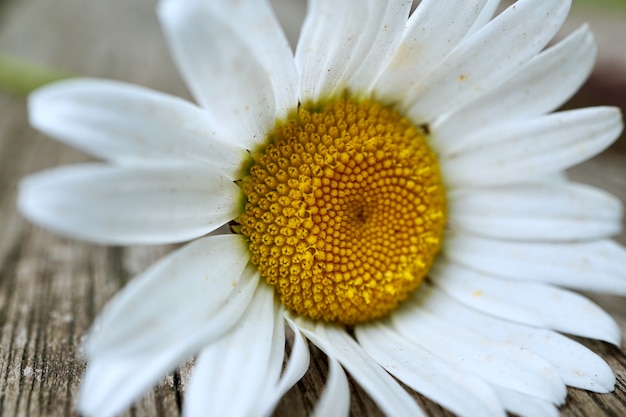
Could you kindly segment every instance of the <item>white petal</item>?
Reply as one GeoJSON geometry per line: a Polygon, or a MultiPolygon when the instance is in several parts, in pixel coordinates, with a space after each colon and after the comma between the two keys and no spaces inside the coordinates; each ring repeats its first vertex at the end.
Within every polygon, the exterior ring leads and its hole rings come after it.
{"type": "Polygon", "coordinates": [[[350,337],[344,329],[330,324],[320,323],[315,324],[299,317],[297,323],[306,337],[330,357],[339,361],[366,391],[386,415],[399,417],[410,416],[425,416],[422,411],[411,397],[395,380],[370,358],[354,339],[350,337]]]}
{"type": "Polygon", "coordinates": [[[495,389],[500,399],[508,411],[521,417],[559,417],[559,412],[557,407],[548,401],[536,397],[530,396],[505,388],[496,386],[495,389]]]}
{"type": "Polygon", "coordinates": [[[204,235],[239,215],[243,207],[241,191],[234,183],[209,166],[189,165],[175,165],[127,168],[95,164],[62,167],[32,175],[21,180],[18,205],[23,214],[35,223],[71,237],[106,244],[152,244],[184,241],[204,235]]]}
{"type": "MultiPolygon", "coordinates": [[[[405,24],[406,24],[412,2],[407,0],[396,1],[392,0],[370,0],[369,3],[378,10],[371,14],[379,19],[377,20],[378,28],[378,32],[372,44],[366,54],[357,67],[355,72],[350,78],[348,84],[349,90],[356,94],[369,94],[374,85],[374,83],[396,49],[402,35],[405,24]]],[[[356,7],[362,7],[361,3],[356,7]]]]}
{"type": "Polygon", "coordinates": [[[466,34],[480,13],[487,0],[449,0],[444,2],[437,0],[422,0],[408,21],[407,26],[400,43],[377,83],[375,89],[375,95],[381,100],[395,102],[404,100],[406,95],[411,88],[419,85],[423,78],[431,72],[458,43],[466,34]]]}
{"type": "Polygon", "coordinates": [[[130,283],[107,307],[96,323],[85,348],[88,359],[88,364],[79,395],[78,408],[82,415],[109,417],[121,412],[159,380],[208,343],[223,336],[241,316],[248,305],[258,281],[252,270],[242,274],[241,260],[236,258],[242,246],[240,237],[231,235],[203,239],[188,245],[160,262],[130,283]],[[209,279],[212,269],[220,276],[218,280],[209,279]],[[232,281],[225,277],[226,271],[234,274],[232,281]],[[200,273],[204,274],[198,281],[192,278],[200,273]],[[163,315],[163,306],[171,308],[163,315]]]}
{"type": "Polygon", "coordinates": [[[348,417],[350,408],[350,391],[346,375],[338,361],[329,356],[329,374],[327,382],[321,397],[312,413],[312,417],[348,417]]]}
{"type": "MultiPolygon", "coordinates": [[[[463,328],[487,335],[494,340],[511,343],[534,352],[552,364],[564,382],[568,385],[596,392],[612,392],[615,382],[615,377],[610,367],[598,356],[582,345],[553,331],[519,324],[497,318],[502,316],[499,308],[491,308],[481,301],[483,294],[476,293],[469,295],[458,287],[451,286],[441,274],[437,274],[432,283],[441,288],[444,292],[432,289],[425,307],[432,309],[437,316],[454,323],[463,328]]],[[[463,275],[463,279],[471,279],[472,276],[463,275]]]]}
{"type": "Polygon", "coordinates": [[[442,263],[431,272],[436,278],[437,284],[452,292],[479,310],[510,320],[543,328],[549,328],[572,334],[606,341],[618,345],[620,341],[620,329],[610,315],[586,298],[578,294],[540,283],[504,280],[492,277],[449,263],[442,263]]]}
{"type": "Polygon", "coordinates": [[[293,110],[298,102],[295,93],[295,72],[288,45],[267,2],[253,1],[239,2],[228,7],[219,2],[175,1],[164,1],[159,4],[158,13],[175,60],[197,101],[210,112],[211,119],[216,125],[225,126],[219,134],[248,149],[252,149],[264,140],[268,131],[274,128],[276,119],[284,117],[287,110],[293,110]]]}
{"type": "Polygon", "coordinates": [[[278,382],[274,385],[270,384],[266,385],[266,392],[259,401],[258,412],[254,415],[259,415],[269,417],[284,394],[299,381],[306,372],[309,366],[310,360],[310,355],[307,342],[304,338],[294,322],[288,316],[287,312],[285,319],[294,333],[294,343],[292,347],[287,365],[278,382]]]}
{"type": "Polygon", "coordinates": [[[461,416],[473,417],[478,416],[506,416],[505,412],[491,388],[481,379],[471,374],[460,372],[441,359],[429,353],[417,345],[413,344],[392,330],[386,321],[356,326],[355,331],[358,341],[370,356],[391,374],[416,391],[461,416]]]}
{"type": "Polygon", "coordinates": [[[183,413],[185,417],[202,417],[211,415],[232,417],[256,415],[253,411],[262,399],[266,384],[276,378],[282,368],[282,356],[279,362],[270,360],[273,356],[272,351],[277,348],[284,353],[285,346],[283,313],[284,307],[277,301],[273,287],[261,283],[257,288],[251,303],[236,325],[223,337],[203,350],[200,355],[186,391],[183,413]]]}
{"type": "Polygon", "coordinates": [[[481,12],[468,32],[466,36],[470,36],[479,30],[484,26],[492,19],[496,12],[500,4],[500,0],[487,0],[487,1],[481,12]]]}
{"type": "Polygon", "coordinates": [[[474,373],[485,380],[534,396],[560,403],[566,396],[565,386],[552,366],[546,361],[531,351],[510,343],[493,340],[488,334],[478,333],[458,326],[439,317],[425,306],[431,291],[425,285],[409,300],[403,304],[391,316],[394,327],[402,335],[423,348],[445,360],[452,366],[463,372],[474,373]]]}
{"type": "Polygon", "coordinates": [[[211,165],[223,172],[232,179],[238,177],[247,155],[244,149],[222,140],[213,128],[206,112],[182,99],[121,82],[92,79],[74,79],[45,86],[29,96],[29,116],[31,124],[38,129],[70,145],[119,165],[132,166],[159,165],[164,162],[185,161],[211,165]]]}
{"type": "Polygon", "coordinates": [[[550,283],[572,288],[626,295],[626,250],[617,243],[607,240],[562,244],[515,242],[498,241],[459,233],[446,235],[444,249],[445,256],[455,262],[477,271],[498,277],[550,283]]]}
{"type": "MultiPolygon", "coordinates": [[[[573,129],[582,128],[585,134],[592,133],[594,129],[599,129],[593,123],[609,127],[621,125],[621,116],[617,108],[607,107],[592,107],[580,109],[553,113],[529,118],[522,118],[504,119],[497,122],[481,125],[476,129],[463,132],[459,137],[454,139],[450,138],[454,143],[441,148],[440,156],[443,160],[456,158],[468,152],[475,152],[486,147],[495,146],[513,140],[520,141],[524,138],[511,136],[534,136],[538,134],[549,134],[550,130],[561,129],[573,129]],[[589,133],[583,129],[590,129],[589,133]],[[501,131],[501,135],[496,134],[501,131]]],[[[545,145],[550,145],[554,142],[549,142],[545,145]]]]}
{"type": "Polygon", "coordinates": [[[247,306],[259,279],[257,269],[253,267],[244,270],[249,257],[247,246],[243,238],[237,235],[219,235],[200,239],[189,244],[158,262],[130,282],[107,306],[96,323],[86,346],[87,358],[126,358],[158,353],[166,347],[188,339],[201,346],[219,337],[237,321],[247,306]],[[167,305],[167,312],[162,310],[167,305]]]}
{"type": "Polygon", "coordinates": [[[462,147],[468,137],[467,132],[475,131],[487,126],[507,121],[526,119],[550,112],[560,106],[576,92],[589,75],[595,62],[597,48],[589,27],[584,25],[564,40],[542,52],[514,73],[507,81],[477,100],[453,113],[437,120],[431,127],[433,145],[443,153],[449,154],[462,147]]]}
{"type": "MultiPolygon", "coordinates": [[[[297,88],[298,84],[298,77],[294,61],[294,56],[288,41],[268,0],[241,0],[209,3],[210,12],[220,16],[223,21],[232,23],[232,28],[253,52],[254,56],[261,64],[265,71],[265,75],[270,79],[276,99],[276,118],[280,119],[285,117],[298,106],[297,88]]],[[[220,36],[219,41],[223,40],[220,36]]]]}
{"type": "Polygon", "coordinates": [[[622,129],[621,116],[618,109],[607,107],[598,107],[555,113],[526,121],[519,121],[497,125],[472,133],[468,141],[472,146],[453,154],[443,156],[440,161],[442,170],[446,175],[446,181],[453,187],[500,184],[524,179],[562,170],[586,160],[606,149],[619,135],[622,129]]]}
{"type": "MultiPolygon", "coordinates": [[[[411,1],[367,0],[347,0],[339,2],[332,0],[314,0],[309,3],[309,8],[296,51],[296,65],[301,76],[300,97],[302,102],[314,101],[318,99],[343,93],[346,88],[368,89],[393,50],[401,34],[402,25],[408,16],[411,1]]],[[[355,91],[365,95],[368,91],[355,91]]]]}
{"type": "Polygon", "coordinates": [[[166,347],[160,351],[151,354],[122,358],[97,358],[89,361],[86,372],[83,378],[78,397],[77,406],[80,415],[91,417],[112,417],[121,413],[168,373],[174,369],[183,361],[191,355],[188,351],[189,347],[184,343],[177,343],[166,347]]]}
{"type": "Polygon", "coordinates": [[[520,0],[503,12],[481,29],[458,45],[450,54],[420,85],[413,89],[406,113],[414,123],[429,122],[437,116],[453,110],[475,100],[503,82],[520,66],[524,64],[542,49],[560,28],[567,15],[570,5],[570,0],[520,0]]]}
{"type": "Polygon", "coordinates": [[[461,230],[482,236],[507,239],[524,240],[532,239],[546,241],[593,239],[613,236],[620,232],[623,212],[620,200],[607,192],[586,185],[571,183],[543,182],[541,183],[509,184],[505,186],[479,189],[450,193],[448,202],[449,218],[449,227],[453,230],[461,230]]]}

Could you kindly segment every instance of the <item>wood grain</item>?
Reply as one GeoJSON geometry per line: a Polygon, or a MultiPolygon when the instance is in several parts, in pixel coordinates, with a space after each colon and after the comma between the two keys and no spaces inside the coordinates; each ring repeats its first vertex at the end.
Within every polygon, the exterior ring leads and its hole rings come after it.
{"type": "MultiPolygon", "coordinates": [[[[80,347],[89,325],[108,300],[134,275],[171,250],[170,246],[133,247],[127,248],[90,245],[58,237],[24,221],[15,210],[16,187],[20,178],[27,174],[58,165],[89,160],[87,156],[44,137],[28,126],[25,99],[0,93],[0,416],[76,416],[73,406],[84,367],[80,347]]],[[[189,95],[169,58],[154,15],[154,0],[123,0],[93,1],[65,0],[1,0],[0,5],[0,51],[78,74],[119,79],[144,85],[185,97],[189,95]]],[[[616,372],[618,382],[615,393],[602,395],[571,389],[568,403],[562,409],[563,416],[626,416],[626,357],[624,351],[600,342],[580,340],[603,356],[616,372]]],[[[128,411],[125,416],[179,416],[182,399],[191,364],[184,364],[128,411]]],[[[310,372],[282,399],[275,416],[307,416],[319,396],[327,370],[326,358],[314,347],[310,372]]],[[[578,180],[603,186],[626,200],[626,156],[622,148],[616,148],[574,170],[571,175],[578,180]]],[[[351,382],[352,398],[352,416],[378,416],[382,414],[357,385],[351,382]]],[[[616,318],[622,330],[626,332],[626,308],[623,297],[594,296],[595,300],[616,318]]],[[[294,40],[304,11],[300,2],[283,0],[280,10],[294,40]]],[[[416,398],[430,416],[450,416],[446,410],[416,394],[416,398]]],[[[618,238],[626,244],[626,234],[618,238]]]]}

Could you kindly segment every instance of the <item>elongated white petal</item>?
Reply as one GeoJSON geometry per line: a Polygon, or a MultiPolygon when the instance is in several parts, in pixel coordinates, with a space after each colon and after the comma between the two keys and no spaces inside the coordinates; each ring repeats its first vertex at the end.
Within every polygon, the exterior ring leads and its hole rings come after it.
{"type": "MultiPolygon", "coordinates": [[[[436,277],[433,282],[444,291],[432,289],[424,305],[439,317],[456,324],[460,327],[484,334],[497,341],[511,343],[532,351],[552,364],[564,382],[568,385],[597,392],[608,392],[614,389],[615,377],[610,367],[597,355],[582,345],[554,331],[528,326],[497,318],[506,316],[500,314],[500,308],[490,308],[485,303],[481,304],[482,294],[474,293],[470,297],[448,284],[442,274],[435,273],[436,277]]],[[[464,275],[462,279],[471,279],[471,276],[464,275]]]]}
{"type": "Polygon", "coordinates": [[[184,161],[208,164],[223,172],[231,179],[238,178],[247,154],[243,148],[224,141],[215,131],[206,112],[182,99],[133,85],[115,81],[92,79],[74,79],[45,86],[29,96],[29,116],[31,124],[38,129],[68,144],[118,165],[131,166],[158,165],[175,161],[184,161]]]}
{"type": "Polygon", "coordinates": [[[78,410],[86,416],[111,417],[121,412],[159,380],[207,344],[222,337],[242,315],[248,305],[258,281],[252,269],[243,274],[238,256],[241,239],[235,236],[224,236],[203,239],[187,246],[163,260],[130,283],[107,307],[96,323],[86,346],[88,364],[79,395],[78,410]],[[212,270],[220,276],[222,285],[209,279],[212,270]],[[165,305],[171,308],[166,314],[160,314],[165,305]],[[232,281],[225,276],[226,271],[233,273],[232,281]]]}
{"type": "MultiPolygon", "coordinates": [[[[563,129],[577,130],[580,126],[583,130],[583,135],[590,135],[601,126],[610,127],[621,124],[621,117],[617,108],[606,107],[597,107],[593,108],[586,108],[543,115],[525,119],[515,118],[511,120],[503,119],[498,122],[474,126],[474,130],[465,131],[458,141],[452,140],[453,143],[441,145],[440,158],[444,160],[456,158],[468,152],[475,152],[487,147],[496,146],[512,140],[523,142],[528,138],[536,136],[538,131],[545,129],[544,134],[548,135],[555,134],[550,130],[563,129]],[[583,129],[592,129],[589,132],[583,129]]],[[[551,140],[552,136],[546,136],[546,142],[544,146],[548,147],[557,143],[551,140]]],[[[562,134],[569,134],[565,130],[562,134]]]]}
{"type": "Polygon", "coordinates": [[[436,0],[423,0],[411,16],[401,40],[392,57],[377,83],[374,92],[379,100],[395,102],[404,101],[410,89],[419,86],[424,77],[430,73],[457,44],[466,34],[475,21],[487,0],[449,0],[444,2],[436,0]]]}
{"type": "Polygon", "coordinates": [[[617,108],[599,107],[555,113],[530,120],[510,123],[505,123],[472,133],[473,137],[467,140],[472,143],[472,147],[443,157],[440,161],[442,169],[446,174],[446,181],[453,187],[485,185],[493,185],[522,180],[565,169],[592,157],[604,150],[618,137],[622,129],[621,115],[617,108]]]}
{"type": "Polygon", "coordinates": [[[493,388],[497,391],[498,396],[508,411],[521,417],[558,417],[559,413],[558,408],[550,402],[536,397],[526,395],[506,388],[496,386],[493,388]]]}
{"type": "Polygon", "coordinates": [[[443,263],[432,272],[437,278],[438,284],[466,300],[472,300],[472,306],[487,313],[496,314],[500,317],[534,326],[553,329],[567,333],[606,341],[618,345],[620,341],[620,330],[610,315],[586,298],[575,293],[540,283],[513,281],[495,278],[449,263],[443,263]]]}
{"type": "Polygon", "coordinates": [[[271,286],[262,283],[257,288],[249,307],[233,328],[223,337],[203,350],[200,355],[186,391],[183,413],[185,417],[202,417],[212,415],[243,417],[253,415],[252,411],[256,408],[268,382],[276,378],[282,368],[282,361],[271,361],[275,347],[284,352],[284,324],[283,315],[284,307],[279,303],[271,286]]]}
{"type": "Polygon", "coordinates": [[[460,44],[450,54],[424,81],[411,92],[406,112],[414,123],[429,122],[437,116],[453,110],[475,100],[503,82],[520,66],[524,64],[540,51],[556,33],[566,18],[570,5],[570,0],[520,0],[460,44]]]}
{"type": "Polygon", "coordinates": [[[61,167],[31,175],[21,181],[18,205],[23,214],[33,222],[63,234],[94,242],[108,244],[152,244],[184,241],[204,235],[239,215],[242,208],[242,193],[236,185],[217,171],[210,168],[197,165],[175,165],[129,168],[92,164],[61,167]]]}
{"type": "Polygon", "coordinates": [[[475,374],[487,381],[501,385],[532,396],[536,396],[560,404],[566,396],[565,386],[554,368],[545,360],[529,350],[507,342],[501,342],[490,338],[488,334],[478,333],[458,326],[441,318],[424,306],[431,292],[426,285],[391,315],[394,328],[404,337],[443,359],[458,370],[475,374]]]}
{"type": "Polygon", "coordinates": [[[459,233],[455,234],[450,233],[445,239],[444,255],[455,262],[477,271],[498,277],[550,283],[572,288],[626,295],[626,250],[618,244],[610,240],[570,243],[507,242],[483,238],[459,233]]]}
{"type": "Polygon", "coordinates": [[[490,125],[538,116],[552,111],[561,105],[577,91],[589,75],[594,65],[597,49],[593,36],[586,24],[562,41],[542,52],[515,72],[507,81],[477,100],[457,111],[435,121],[431,128],[433,145],[442,154],[451,154],[464,147],[468,137],[467,132],[475,131],[490,125]]]}
{"type": "Polygon", "coordinates": [[[179,364],[190,356],[189,347],[185,342],[181,341],[151,354],[120,358],[97,358],[89,361],[86,372],[83,377],[78,397],[77,408],[80,415],[88,417],[112,417],[120,414],[168,373],[175,369],[179,364]]]}
{"type": "MultiPolygon", "coordinates": [[[[273,11],[268,0],[241,0],[239,1],[215,2],[207,2],[207,11],[217,15],[224,21],[232,24],[232,28],[241,39],[253,52],[254,59],[258,60],[265,71],[264,74],[272,84],[276,102],[276,118],[280,119],[285,117],[298,106],[298,98],[297,94],[298,80],[293,53],[286,37],[273,11]]],[[[219,41],[223,41],[220,36],[219,41]]]]}
{"type": "Polygon", "coordinates": [[[188,338],[205,344],[220,336],[236,322],[247,306],[258,281],[258,274],[253,267],[244,270],[249,257],[247,247],[243,238],[237,235],[220,235],[200,239],[189,244],[163,259],[138,276],[110,302],[99,318],[86,345],[87,358],[124,358],[150,354],[188,338]],[[164,306],[168,306],[167,312],[163,312],[164,306]]]}
{"type": "MultiPolygon", "coordinates": [[[[309,8],[296,51],[296,64],[301,78],[300,91],[300,101],[305,102],[343,93],[346,88],[369,89],[401,35],[402,21],[407,18],[410,6],[410,1],[368,0],[347,0],[339,2],[332,0],[314,0],[309,3],[309,8]]],[[[356,94],[364,94],[368,91],[355,91],[356,94]]]]}
{"type": "MultiPolygon", "coordinates": [[[[270,298],[269,293],[275,294],[273,286],[263,284],[264,290],[257,289],[258,298],[266,297],[265,303],[270,304],[274,301],[275,307],[275,316],[273,319],[273,334],[268,336],[271,340],[271,344],[269,354],[269,358],[264,360],[267,372],[264,378],[264,391],[268,393],[274,391],[279,382],[285,359],[286,338],[285,333],[285,323],[284,321],[285,307],[277,298],[270,298]],[[268,381],[273,381],[275,384],[269,384],[268,381]],[[268,293],[267,296],[262,292],[268,293]]],[[[259,405],[262,401],[257,400],[254,408],[259,409],[259,405]]],[[[266,398],[266,395],[261,395],[260,398],[266,398]]]]}
{"type": "Polygon", "coordinates": [[[306,337],[330,357],[339,361],[374,400],[383,412],[389,416],[425,416],[422,411],[411,397],[395,380],[370,358],[354,339],[350,337],[344,329],[330,324],[320,323],[316,324],[302,318],[298,318],[297,324],[306,337]]]}
{"type": "Polygon", "coordinates": [[[479,30],[489,22],[494,16],[500,4],[501,0],[487,0],[485,5],[482,9],[479,15],[472,26],[468,32],[466,36],[470,36],[479,30]]]}
{"type": "Polygon", "coordinates": [[[448,207],[449,213],[449,227],[453,230],[461,230],[482,236],[507,239],[526,240],[530,239],[546,241],[595,239],[609,237],[620,232],[623,212],[620,200],[607,192],[585,185],[572,183],[542,182],[540,183],[527,183],[449,193],[448,207]]]}
{"type": "Polygon", "coordinates": [[[224,127],[218,134],[250,150],[263,141],[269,130],[274,128],[276,118],[285,116],[287,110],[295,108],[298,99],[295,93],[295,71],[287,43],[269,6],[263,1],[247,1],[225,6],[220,2],[175,1],[171,0],[159,3],[158,13],[175,60],[197,101],[208,110],[212,121],[224,127]]]}
{"type": "MultiPolygon", "coordinates": [[[[372,16],[377,17],[378,31],[372,43],[348,80],[348,89],[356,95],[369,94],[375,82],[399,44],[409,13],[412,2],[407,0],[396,1],[392,0],[368,0],[373,9],[372,16]]],[[[361,1],[357,7],[362,7],[361,1]]]]}
{"type": "Polygon", "coordinates": [[[279,380],[274,385],[270,384],[266,385],[266,393],[259,399],[258,412],[254,415],[259,415],[269,417],[284,394],[299,381],[306,372],[309,366],[310,360],[310,355],[307,342],[302,335],[297,326],[285,312],[285,319],[294,333],[294,341],[287,365],[279,380]]]}
{"type": "Polygon", "coordinates": [[[312,417],[346,417],[349,415],[350,403],[350,393],[347,378],[344,371],[339,363],[336,359],[329,357],[329,374],[327,382],[321,397],[312,413],[312,417]]]}
{"type": "Polygon", "coordinates": [[[392,330],[386,322],[355,326],[355,332],[358,340],[361,345],[371,357],[390,373],[414,390],[447,408],[461,416],[506,416],[505,412],[491,388],[481,379],[471,374],[460,372],[441,359],[407,340],[392,330]]]}

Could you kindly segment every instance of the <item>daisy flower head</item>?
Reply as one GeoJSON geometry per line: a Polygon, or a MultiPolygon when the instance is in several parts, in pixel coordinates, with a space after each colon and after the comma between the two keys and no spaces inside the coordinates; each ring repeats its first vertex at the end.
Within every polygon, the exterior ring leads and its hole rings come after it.
{"type": "Polygon", "coordinates": [[[269,416],[284,393],[305,374],[310,360],[306,338],[327,354],[330,365],[327,386],[312,413],[319,416],[345,416],[350,412],[346,369],[388,416],[424,415],[412,396],[398,381],[462,416],[555,415],[566,397],[566,385],[603,393],[613,390],[615,377],[603,359],[561,333],[620,343],[619,329],[607,313],[571,289],[626,295],[626,251],[609,238],[621,231],[622,206],[618,199],[602,190],[569,181],[562,172],[608,148],[623,129],[618,109],[603,107],[553,112],[578,89],[591,72],[597,48],[587,26],[548,46],[568,14],[570,0],[519,0],[497,15],[498,0],[422,0],[412,14],[410,0],[311,0],[295,53],[291,50],[267,0],[212,1],[163,0],[157,10],[173,57],[198,104],[121,82],[87,79],[59,82],[36,91],[29,99],[30,120],[36,128],[105,161],[53,169],[22,180],[18,204],[27,218],[56,232],[98,243],[122,245],[190,242],[136,277],[103,311],[85,343],[87,367],[78,401],[79,412],[87,416],[112,416],[122,411],[169,372],[193,356],[197,359],[184,396],[183,415],[269,416]],[[286,322],[296,336],[288,359],[284,359],[286,322]]]}

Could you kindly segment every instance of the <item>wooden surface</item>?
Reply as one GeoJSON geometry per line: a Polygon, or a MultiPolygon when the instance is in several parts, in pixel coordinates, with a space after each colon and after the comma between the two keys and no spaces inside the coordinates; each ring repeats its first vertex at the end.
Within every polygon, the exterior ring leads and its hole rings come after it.
{"type": "MultiPolygon", "coordinates": [[[[16,185],[21,176],[53,166],[87,160],[86,156],[40,135],[28,126],[24,98],[0,93],[0,416],[74,416],[73,404],[84,366],[80,352],[81,343],[88,327],[109,298],[137,273],[173,248],[169,247],[104,247],[85,244],[55,236],[24,221],[15,210],[16,185]]],[[[154,0],[0,0],[0,51],[78,74],[122,79],[186,97],[187,92],[170,61],[154,15],[154,0]]],[[[600,395],[570,388],[569,402],[562,409],[563,416],[626,416],[626,358],[624,351],[599,342],[581,341],[605,358],[617,374],[616,393],[600,395]]],[[[626,147],[617,146],[600,157],[576,169],[572,174],[576,179],[601,185],[626,200],[626,147]]],[[[188,364],[166,379],[126,414],[132,416],[179,416],[188,364]]],[[[324,356],[313,348],[311,370],[283,400],[276,411],[277,416],[306,416],[318,397],[327,368],[324,356]]],[[[374,404],[356,385],[352,384],[352,416],[381,416],[374,404]]],[[[298,1],[283,0],[280,13],[287,18],[291,38],[295,39],[303,9],[298,1]]],[[[626,299],[614,297],[593,297],[612,314],[626,332],[626,299]]],[[[451,415],[435,404],[415,396],[431,416],[451,415]]],[[[618,240],[626,243],[626,235],[622,234],[618,240]]]]}

